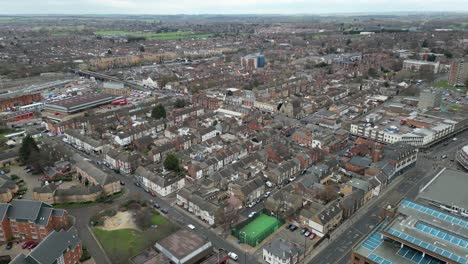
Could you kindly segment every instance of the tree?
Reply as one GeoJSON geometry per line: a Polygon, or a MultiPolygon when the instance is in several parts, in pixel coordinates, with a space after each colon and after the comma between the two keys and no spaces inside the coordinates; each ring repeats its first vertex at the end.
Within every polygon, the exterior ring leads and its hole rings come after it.
{"type": "Polygon", "coordinates": [[[173,153],[169,153],[166,157],[163,164],[165,169],[171,171],[179,172],[180,170],[179,160],[177,156],[173,153]]]}
{"type": "Polygon", "coordinates": [[[174,104],[174,107],[179,108],[184,108],[186,104],[185,100],[181,99],[177,99],[174,104]]]}
{"type": "Polygon", "coordinates": [[[143,45],[139,47],[139,51],[141,52],[145,52],[145,47],[143,45]]]}
{"type": "Polygon", "coordinates": [[[374,68],[369,68],[368,71],[368,75],[373,78],[376,78],[378,75],[378,73],[376,69],[374,68]]]}
{"type": "Polygon", "coordinates": [[[163,105],[159,104],[153,108],[151,116],[156,119],[166,118],[166,111],[163,105]]]}
{"type": "Polygon", "coordinates": [[[347,39],[346,44],[348,46],[352,43],[351,39],[347,39]]]}
{"type": "Polygon", "coordinates": [[[438,57],[434,54],[430,54],[432,55],[429,55],[427,60],[431,62],[434,62],[437,58],[438,57]]]}
{"type": "Polygon", "coordinates": [[[228,96],[232,96],[233,94],[234,93],[230,90],[228,90],[226,94],[228,96]]]}
{"type": "Polygon", "coordinates": [[[425,41],[424,39],[421,46],[424,48],[427,48],[428,46],[428,42],[426,38],[425,41]]]}
{"type": "Polygon", "coordinates": [[[151,220],[152,216],[151,212],[150,212],[147,210],[141,210],[137,212],[136,211],[135,221],[136,225],[142,230],[146,230],[147,229],[151,226],[152,222],[151,220]]]}
{"type": "Polygon", "coordinates": [[[444,52],[445,57],[449,59],[453,58],[453,55],[450,51],[446,50],[444,52]]]}
{"type": "Polygon", "coordinates": [[[19,151],[19,157],[22,162],[31,162],[31,160],[30,160],[33,153],[34,152],[39,152],[39,149],[33,137],[29,135],[25,136],[27,137],[24,137],[20,148],[19,151]]]}
{"type": "Polygon", "coordinates": [[[112,50],[110,49],[108,49],[107,53],[108,55],[112,55],[112,50]]]}

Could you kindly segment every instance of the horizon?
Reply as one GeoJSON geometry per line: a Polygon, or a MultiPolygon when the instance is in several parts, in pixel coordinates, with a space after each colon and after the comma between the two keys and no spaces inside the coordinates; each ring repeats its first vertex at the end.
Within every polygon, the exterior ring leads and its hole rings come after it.
{"type": "Polygon", "coordinates": [[[19,1],[2,3],[2,9],[0,15],[4,16],[9,15],[313,15],[344,14],[415,13],[468,13],[468,4],[462,0],[449,0],[445,1],[437,0],[422,1],[416,0],[398,0],[394,1],[384,0],[362,0],[355,2],[344,0],[332,0],[325,2],[314,0],[278,0],[274,1],[264,0],[258,0],[252,1],[240,0],[236,2],[223,2],[212,0],[205,0],[201,2],[194,0],[165,1],[159,0],[104,0],[98,1],[84,0],[79,3],[65,0],[44,0],[38,7],[33,0],[17,0],[19,1]],[[392,8],[383,11],[388,5],[392,8]]]}

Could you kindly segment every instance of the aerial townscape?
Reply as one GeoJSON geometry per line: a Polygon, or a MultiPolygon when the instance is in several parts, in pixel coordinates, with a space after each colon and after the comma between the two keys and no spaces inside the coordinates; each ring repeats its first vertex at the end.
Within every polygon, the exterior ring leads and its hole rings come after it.
{"type": "Polygon", "coordinates": [[[468,264],[468,2],[458,0],[396,1],[318,1],[235,1],[231,3],[188,0],[162,1],[158,0],[54,1],[19,0],[0,4],[0,263],[25,264],[265,264],[468,264]]]}

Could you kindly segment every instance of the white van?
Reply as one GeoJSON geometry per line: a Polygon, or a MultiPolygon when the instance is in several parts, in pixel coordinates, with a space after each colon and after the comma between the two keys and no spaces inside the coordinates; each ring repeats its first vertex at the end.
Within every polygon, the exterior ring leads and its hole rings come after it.
{"type": "Polygon", "coordinates": [[[270,188],[274,186],[273,185],[270,181],[267,181],[266,184],[266,186],[270,188]]]}
{"type": "Polygon", "coordinates": [[[189,229],[193,230],[195,229],[195,226],[191,224],[186,225],[189,227],[187,228],[191,228],[189,229]]]}
{"type": "Polygon", "coordinates": [[[233,253],[234,252],[229,252],[228,255],[230,258],[236,261],[238,260],[238,258],[237,254],[233,253]]]}

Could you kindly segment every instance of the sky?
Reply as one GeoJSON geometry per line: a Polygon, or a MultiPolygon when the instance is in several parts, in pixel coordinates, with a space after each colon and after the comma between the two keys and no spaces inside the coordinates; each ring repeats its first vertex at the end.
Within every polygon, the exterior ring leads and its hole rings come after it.
{"type": "Polygon", "coordinates": [[[468,12],[468,0],[0,0],[0,14],[4,15],[19,14],[305,14],[350,13],[398,12],[413,11],[449,11],[468,12]]]}

